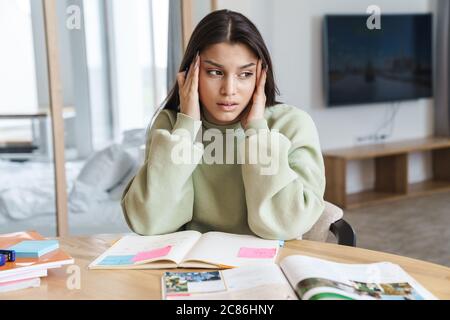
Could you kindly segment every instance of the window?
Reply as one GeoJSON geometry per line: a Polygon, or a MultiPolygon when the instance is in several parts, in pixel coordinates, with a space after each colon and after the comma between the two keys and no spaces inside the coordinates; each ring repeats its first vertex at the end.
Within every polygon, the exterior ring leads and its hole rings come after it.
{"type": "Polygon", "coordinates": [[[169,5],[168,0],[135,0],[131,1],[113,0],[105,1],[84,1],[87,55],[90,84],[92,119],[94,131],[93,138],[98,137],[94,130],[102,130],[105,137],[105,127],[110,125],[114,140],[120,140],[122,133],[127,130],[146,127],[150,121],[155,111],[167,94],[166,83],[167,61],[168,15],[169,5]],[[100,43],[106,43],[103,48],[100,43]],[[103,93],[109,90],[109,95],[103,93]],[[108,37],[102,38],[106,33],[108,37]],[[104,88],[106,82],[108,88],[104,88]]]}
{"type": "MultiPolygon", "coordinates": [[[[38,110],[36,79],[31,13],[30,4],[29,0],[0,0],[0,38],[2,42],[2,47],[0,51],[0,114],[9,114],[32,113],[38,110]]],[[[28,120],[2,120],[0,123],[0,140],[27,140],[31,139],[31,127],[28,120]]]]}

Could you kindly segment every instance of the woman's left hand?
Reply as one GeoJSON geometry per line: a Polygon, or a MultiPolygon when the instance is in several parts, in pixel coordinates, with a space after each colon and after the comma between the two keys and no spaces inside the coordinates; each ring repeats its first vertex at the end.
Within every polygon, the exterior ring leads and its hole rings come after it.
{"type": "Polygon", "coordinates": [[[251,106],[247,108],[244,115],[241,120],[242,127],[245,129],[248,123],[253,120],[260,119],[264,119],[264,114],[266,103],[265,86],[267,75],[267,66],[264,68],[262,68],[262,61],[263,60],[259,59],[257,64],[256,79],[256,84],[252,99],[251,106]]]}

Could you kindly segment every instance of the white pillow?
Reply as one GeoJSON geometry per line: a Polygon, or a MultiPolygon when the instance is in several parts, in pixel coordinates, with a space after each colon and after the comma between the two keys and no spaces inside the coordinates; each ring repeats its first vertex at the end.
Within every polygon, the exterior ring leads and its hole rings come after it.
{"type": "Polygon", "coordinates": [[[108,191],[120,184],[125,177],[135,165],[135,161],[131,155],[127,152],[118,144],[112,144],[112,145],[96,153],[88,160],[78,176],[77,179],[86,185],[94,187],[102,191],[108,191]]]}
{"type": "Polygon", "coordinates": [[[141,167],[141,165],[137,163],[135,167],[133,167],[120,184],[116,186],[116,187],[109,191],[109,195],[110,199],[115,200],[121,200],[121,199],[123,192],[128,184],[135,176],[141,167]]]}
{"type": "Polygon", "coordinates": [[[69,198],[68,207],[70,212],[75,213],[81,213],[88,212],[94,203],[104,201],[109,199],[109,196],[107,192],[98,189],[92,186],[87,185],[82,182],[77,180],[74,185],[70,193],[69,198]]]}
{"type": "Polygon", "coordinates": [[[124,178],[121,183],[109,191],[110,199],[115,200],[121,200],[121,195],[122,197],[123,192],[131,179],[133,179],[141,167],[144,162],[145,154],[145,144],[136,145],[130,146],[132,145],[126,145],[122,144],[124,150],[130,154],[136,163],[133,167],[124,178]]]}
{"type": "Polygon", "coordinates": [[[125,147],[137,147],[143,144],[145,144],[146,136],[146,129],[142,128],[137,128],[139,129],[133,129],[123,132],[123,136],[121,144],[125,147]]]}

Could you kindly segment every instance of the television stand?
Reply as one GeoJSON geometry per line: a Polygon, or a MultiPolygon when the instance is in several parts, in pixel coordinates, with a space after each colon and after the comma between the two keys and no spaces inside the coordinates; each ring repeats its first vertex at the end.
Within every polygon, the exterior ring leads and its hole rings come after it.
{"type": "Polygon", "coordinates": [[[352,209],[375,204],[444,191],[450,191],[450,138],[444,137],[428,137],[430,138],[406,140],[397,142],[367,145],[349,148],[324,151],[324,157],[326,173],[326,184],[325,199],[343,208],[352,209]],[[347,195],[346,188],[346,174],[347,162],[351,160],[363,160],[366,159],[374,159],[375,184],[373,189],[347,195]],[[432,169],[433,175],[430,180],[412,184],[408,182],[408,154],[415,152],[426,152],[431,151],[432,159],[432,169]]]}

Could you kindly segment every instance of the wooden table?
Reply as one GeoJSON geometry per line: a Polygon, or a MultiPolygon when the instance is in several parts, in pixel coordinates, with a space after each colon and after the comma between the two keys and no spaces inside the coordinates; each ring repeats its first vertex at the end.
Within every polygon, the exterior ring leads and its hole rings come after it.
{"type": "MultiPolygon", "coordinates": [[[[40,287],[0,294],[0,299],[146,299],[161,299],[161,276],[165,270],[88,270],[86,266],[113,244],[122,235],[114,234],[109,234],[86,237],[68,237],[59,239],[61,247],[74,257],[75,265],[79,267],[80,273],[80,289],[68,289],[67,284],[76,275],[67,271],[73,272],[73,267],[65,267],[53,270],[49,270],[48,277],[43,279],[40,287]]],[[[334,244],[302,240],[286,241],[285,247],[281,249],[278,260],[289,255],[298,254],[327,259],[333,261],[345,263],[369,263],[387,261],[398,264],[427,289],[440,299],[450,299],[450,268],[427,262],[395,255],[353,247],[341,246],[334,244]]]]}

